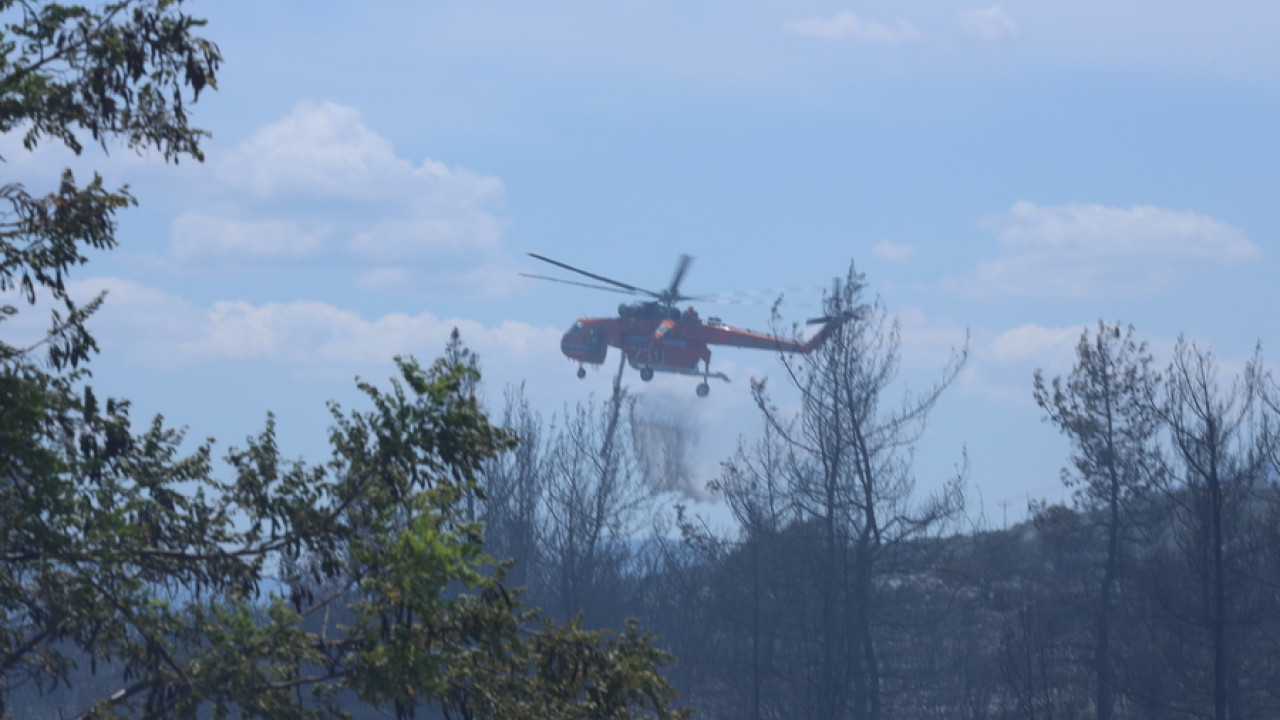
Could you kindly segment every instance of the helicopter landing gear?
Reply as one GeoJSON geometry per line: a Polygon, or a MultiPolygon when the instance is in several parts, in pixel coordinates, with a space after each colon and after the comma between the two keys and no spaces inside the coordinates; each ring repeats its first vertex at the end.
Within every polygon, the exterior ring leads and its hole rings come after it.
{"type": "Polygon", "coordinates": [[[586,372],[584,367],[580,366],[577,372],[577,377],[580,379],[585,378],[586,372]]]}
{"type": "Polygon", "coordinates": [[[698,397],[705,397],[709,394],[710,388],[709,384],[704,381],[704,382],[696,386],[696,393],[698,397]]]}
{"type": "Polygon", "coordinates": [[[640,369],[640,377],[642,381],[647,382],[653,378],[654,374],[654,370],[650,367],[645,367],[640,369]]]}

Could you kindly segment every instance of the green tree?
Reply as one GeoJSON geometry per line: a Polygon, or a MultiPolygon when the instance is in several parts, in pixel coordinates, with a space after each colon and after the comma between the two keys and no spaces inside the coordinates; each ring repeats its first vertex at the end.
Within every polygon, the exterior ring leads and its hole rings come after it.
{"type": "MultiPolygon", "coordinates": [[[[84,323],[102,301],[101,295],[80,306],[67,292],[66,280],[90,250],[115,247],[116,212],[136,203],[126,187],[108,191],[99,175],[82,185],[68,169],[51,191],[32,191],[19,182],[0,185],[0,311],[0,323],[17,315],[20,306],[51,302],[51,325],[44,337],[21,346],[0,337],[0,574],[0,713],[9,690],[28,682],[43,687],[65,681],[74,663],[67,648],[109,648],[124,631],[112,621],[112,614],[150,580],[151,566],[135,567],[108,557],[116,538],[144,528],[162,533],[162,525],[142,512],[147,502],[185,513],[185,500],[154,478],[161,471],[176,482],[203,471],[207,449],[177,461],[177,434],[157,424],[136,438],[128,431],[128,404],[109,402],[101,407],[78,370],[97,348],[84,323]],[[140,480],[123,491],[117,484],[122,467],[137,473],[140,480]]],[[[80,154],[86,141],[141,152],[159,152],[167,161],[200,157],[199,143],[206,133],[189,125],[186,109],[214,81],[221,58],[216,46],[195,34],[203,22],[182,12],[181,3],[168,0],[128,0],[91,8],[57,3],[0,1],[0,133],[21,134],[27,151],[49,140],[80,154]]]]}
{"type": "MultiPolygon", "coordinates": [[[[88,139],[106,150],[116,144],[140,153],[154,151],[175,164],[183,157],[201,159],[200,141],[208,134],[190,125],[186,109],[207,88],[214,88],[221,57],[217,46],[195,34],[205,22],[182,12],[181,0],[118,0],[95,8],[51,2],[0,0],[0,133],[22,133],[24,147],[30,151],[45,140],[59,142],[79,155],[88,139]]],[[[34,193],[19,183],[0,184],[0,293],[16,289],[29,305],[46,295],[54,305],[48,336],[34,346],[19,349],[0,340],[0,362],[27,355],[43,344],[54,368],[80,365],[97,347],[83,322],[101,302],[101,296],[79,307],[67,292],[65,281],[73,268],[86,262],[88,249],[108,249],[117,245],[115,213],[137,203],[126,187],[108,191],[99,175],[81,185],[70,170],[65,170],[56,189],[34,193]]],[[[17,312],[15,305],[0,305],[0,320],[17,312]]]]}
{"type": "Polygon", "coordinates": [[[431,705],[465,717],[528,717],[530,707],[554,717],[679,717],[659,668],[666,658],[634,627],[617,637],[539,623],[504,587],[465,502],[483,464],[514,444],[511,435],[491,425],[466,388],[479,378],[473,369],[440,360],[427,370],[406,359],[390,392],[362,383],[373,410],[347,414],[334,406],[333,458],[321,467],[283,460],[277,450],[273,424],[227,458],[234,472],[224,483],[212,471],[207,444],[189,456],[180,455],[181,436],[155,421],[147,432],[132,436],[124,404],[99,413],[91,394],[48,419],[49,408],[19,396],[30,431],[43,439],[32,464],[4,466],[6,500],[3,587],[5,696],[25,680],[43,688],[82,681],[86,662],[114,669],[125,682],[89,707],[60,708],[84,717],[190,717],[198,711],[268,718],[320,717],[340,713],[343,691],[352,692],[362,706],[389,708],[404,719],[431,705]]]}

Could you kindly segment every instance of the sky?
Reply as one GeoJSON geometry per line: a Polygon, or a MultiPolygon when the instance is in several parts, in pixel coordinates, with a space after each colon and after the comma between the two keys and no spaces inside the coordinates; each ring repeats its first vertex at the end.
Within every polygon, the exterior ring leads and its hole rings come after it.
{"type": "MultiPolygon", "coordinates": [[[[855,2],[492,0],[219,3],[189,2],[224,55],[216,92],[201,96],[192,120],[210,133],[204,162],[173,165],[118,149],[75,157],[52,145],[25,153],[17,137],[0,137],[8,178],[48,184],[65,165],[130,187],[140,205],[120,217],[120,249],[96,256],[72,277],[82,299],[106,288],[107,303],[94,322],[103,354],[92,364],[98,393],[132,398],[137,420],[159,412],[194,438],[216,437],[218,453],[260,430],[269,411],[277,416],[283,452],[317,462],[325,459],[326,400],[360,408],[354,377],[383,382],[396,354],[435,358],[455,325],[482,360],[487,401],[500,406],[504,386],[521,383],[544,418],[607,391],[614,359],[582,381],[559,351],[559,336],[578,316],[611,316],[620,296],[522,278],[517,273],[557,274],[524,254],[533,251],[640,287],[664,288],[681,252],[696,257],[681,289],[693,293],[790,289],[780,310],[786,323],[815,314],[817,291],[854,265],[902,328],[902,390],[925,388],[968,334],[970,362],[939,403],[915,456],[919,491],[935,490],[967,453],[969,514],[996,526],[1022,518],[1029,499],[1065,500],[1059,476],[1070,450],[1032,401],[1032,375],[1069,373],[1081,329],[1102,321],[1132,323],[1163,365],[1180,334],[1213,350],[1229,377],[1258,345],[1276,357],[1276,187],[1280,187],[1280,44],[1280,4],[1256,0],[1211,4],[1197,0],[873,1],[855,2]]],[[[684,416],[696,431],[696,482],[711,480],[738,441],[760,430],[748,379],[767,377],[786,403],[778,363],[768,353],[716,348],[711,367],[733,379],[699,400],[690,377],[625,378],[647,412],[684,416]]],[[[733,325],[766,330],[770,304],[699,307],[733,325]]],[[[713,517],[724,510],[695,486],[695,508],[713,517]]]]}

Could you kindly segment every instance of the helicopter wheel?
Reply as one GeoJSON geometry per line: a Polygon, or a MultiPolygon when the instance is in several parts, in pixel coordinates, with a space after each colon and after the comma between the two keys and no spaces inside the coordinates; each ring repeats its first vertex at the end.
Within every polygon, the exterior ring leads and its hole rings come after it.
{"type": "Polygon", "coordinates": [[[577,370],[577,377],[580,379],[585,378],[586,374],[585,368],[581,367],[577,370]]]}
{"type": "Polygon", "coordinates": [[[698,397],[705,397],[709,394],[710,388],[709,383],[703,382],[696,387],[696,393],[698,397]]]}
{"type": "Polygon", "coordinates": [[[640,370],[640,377],[642,381],[647,382],[653,378],[654,374],[654,370],[649,367],[645,367],[640,370]]]}

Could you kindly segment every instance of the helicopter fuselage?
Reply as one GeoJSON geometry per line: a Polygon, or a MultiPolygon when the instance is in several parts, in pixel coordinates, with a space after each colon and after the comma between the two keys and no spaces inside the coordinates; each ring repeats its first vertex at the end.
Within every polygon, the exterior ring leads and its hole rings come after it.
{"type": "Polygon", "coordinates": [[[629,365],[640,371],[642,380],[650,380],[656,371],[729,380],[723,373],[710,373],[711,345],[801,353],[810,352],[830,330],[826,327],[806,343],[725,325],[716,318],[709,318],[705,323],[691,307],[683,312],[666,306],[645,304],[627,306],[631,311],[614,318],[581,318],[562,336],[561,349],[566,357],[581,364],[600,365],[606,360],[609,346],[620,349],[629,365]]]}
{"type": "Polygon", "coordinates": [[[682,311],[676,305],[679,301],[696,299],[680,293],[679,287],[692,259],[688,254],[680,256],[671,283],[662,291],[646,290],[530,252],[531,257],[591,279],[602,285],[522,273],[526,277],[632,295],[647,295],[654,300],[619,305],[617,318],[579,318],[561,338],[562,354],[579,364],[578,377],[585,377],[584,365],[601,365],[605,360],[610,346],[620,349],[627,363],[639,371],[642,380],[650,381],[656,371],[698,376],[702,378],[696,394],[706,396],[709,391],[708,379],[713,378],[729,381],[723,373],[711,373],[709,344],[787,352],[809,353],[846,318],[820,319],[825,325],[811,340],[803,342],[727,326],[714,317],[703,322],[692,306],[682,311]]]}
{"type": "Polygon", "coordinates": [[[632,367],[642,371],[673,372],[684,374],[697,374],[698,362],[709,362],[711,354],[705,342],[691,337],[689,323],[685,321],[639,317],[620,317],[616,318],[581,318],[562,336],[561,347],[564,356],[583,364],[599,365],[605,362],[609,346],[620,349],[632,367]]]}

